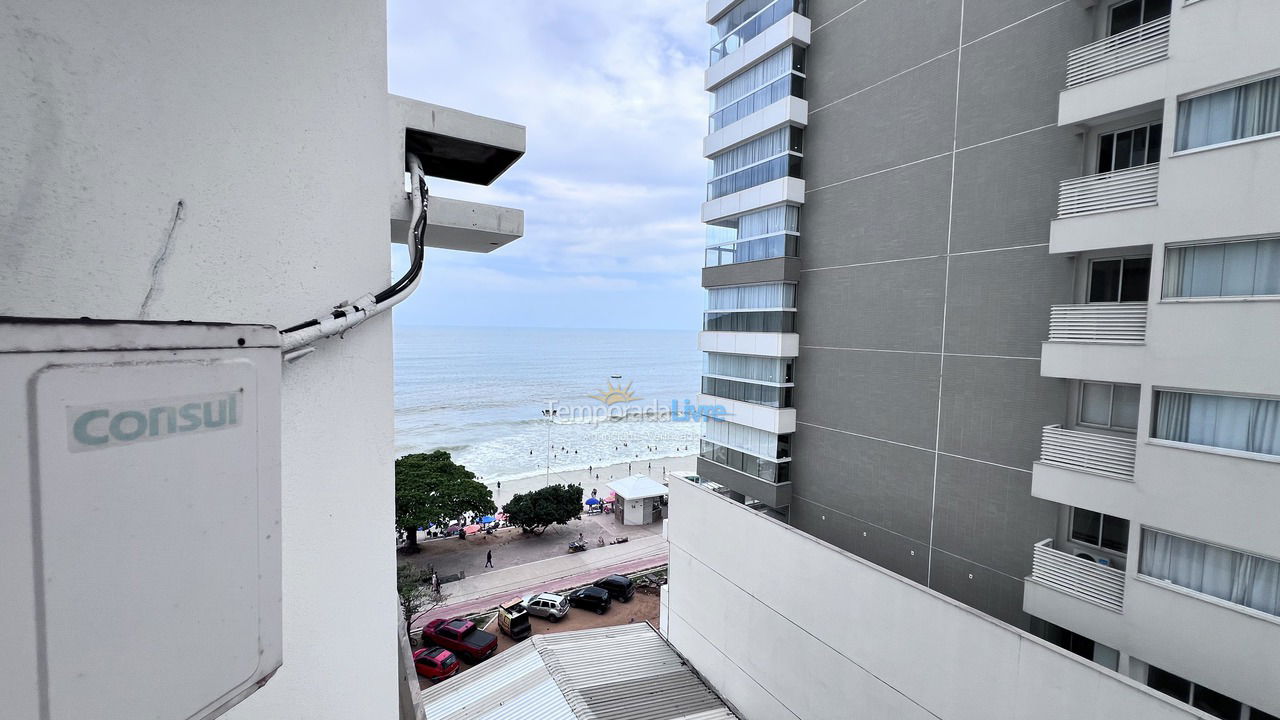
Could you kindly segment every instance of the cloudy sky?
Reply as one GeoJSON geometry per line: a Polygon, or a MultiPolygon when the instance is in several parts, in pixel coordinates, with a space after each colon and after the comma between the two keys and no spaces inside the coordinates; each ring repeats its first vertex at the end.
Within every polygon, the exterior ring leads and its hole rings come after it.
{"type": "Polygon", "coordinates": [[[471,0],[466,2],[390,0],[388,7],[390,92],[526,125],[528,153],[490,188],[434,180],[431,193],[525,209],[525,237],[488,255],[428,250],[423,286],[396,310],[396,324],[524,327],[697,328],[703,301],[699,278],[704,234],[697,215],[705,191],[706,163],[699,152],[709,103],[700,83],[708,46],[701,2],[682,0],[471,0]]]}

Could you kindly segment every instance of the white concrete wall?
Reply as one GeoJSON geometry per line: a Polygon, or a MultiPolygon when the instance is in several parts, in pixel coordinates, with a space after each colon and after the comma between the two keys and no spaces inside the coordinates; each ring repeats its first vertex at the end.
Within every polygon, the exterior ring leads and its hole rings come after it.
{"type": "MultiPolygon", "coordinates": [[[[404,181],[387,175],[386,17],[382,0],[184,3],[150,0],[80,2],[7,1],[0,26],[0,218],[0,314],[293,324],[386,283],[389,275],[387,188],[404,181]]],[[[269,684],[228,715],[237,719],[395,718],[398,700],[392,537],[392,395],[390,318],[384,315],[283,371],[284,666],[269,684]]],[[[199,662],[199,618],[194,618],[189,642],[199,662]]]]}
{"type": "Polygon", "coordinates": [[[989,720],[993,718],[1075,719],[1085,717],[1164,719],[1206,717],[1129,680],[693,484],[672,483],[669,530],[671,557],[665,632],[671,642],[747,720],[791,718],[928,718],[989,720]]]}

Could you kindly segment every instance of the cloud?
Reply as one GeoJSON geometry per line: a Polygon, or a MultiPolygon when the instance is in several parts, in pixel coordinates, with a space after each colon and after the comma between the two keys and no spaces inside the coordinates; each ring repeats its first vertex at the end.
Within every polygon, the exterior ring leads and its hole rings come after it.
{"type": "Polygon", "coordinates": [[[433,292],[430,306],[410,300],[398,314],[407,323],[485,324],[494,314],[497,295],[542,325],[555,323],[561,312],[564,326],[580,326],[584,317],[613,317],[624,327],[643,327],[637,317],[658,327],[692,327],[698,323],[701,297],[696,271],[702,260],[703,231],[697,213],[705,192],[706,164],[699,147],[706,130],[707,96],[701,89],[708,44],[701,3],[684,0],[475,0],[465,3],[429,3],[393,0],[388,5],[389,83],[392,92],[526,125],[528,154],[491,187],[476,187],[436,180],[430,183],[435,194],[522,208],[526,211],[526,237],[487,256],[428,255],[428,260],[459,274],[438,281],[459,290],[462,276],[473,282],[467,303],[433,292]],[[582,296],[578,307],[558,297],[574,291],[582,296]],[[598,307],[604,302],[612,312],[602,316],[598,307]]]}

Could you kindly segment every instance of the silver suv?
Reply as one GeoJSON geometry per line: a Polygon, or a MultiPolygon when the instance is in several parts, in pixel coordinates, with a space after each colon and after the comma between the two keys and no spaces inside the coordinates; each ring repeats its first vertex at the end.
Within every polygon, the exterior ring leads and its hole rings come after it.
{"type": "Polygon", "coordinates": [[[556,622],[568,614],[570,606],[566,597],[550,593],[535,594],[525,598],[524,602],[527,612],[531,615],[544,618],[556,622]]]}

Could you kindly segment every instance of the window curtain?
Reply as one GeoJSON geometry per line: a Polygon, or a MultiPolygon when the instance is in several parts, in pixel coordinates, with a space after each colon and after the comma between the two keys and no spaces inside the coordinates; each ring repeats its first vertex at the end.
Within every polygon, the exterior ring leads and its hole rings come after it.
{"type": "Polygon", "coordinates": [[[717,111],[791,72],[793,51],[791,45],[766,58],[734,78],[714,90],[712,112],[717,111]]]}
{"type": "Polygon", "coordinates": [[[1141,574],[1273,615],[1280,616],[1280,562],[1247,554],[1144,528],[1142,532],[1141,574]]]}
{"type": "Polygon", "coordinates": [[[785,364],[789,361],[779,358],[711,353],[705,354],[705,374],[715,375],[770,382],[785,382],[785,364]]]}
{"type": "Polygon", "coordinates": [[[1164,297],[1220,297],[1280,294],[1280,239],[1272,239],[1169,248],[1166,254],[1164,297]]]}
{"type": "Polygon", "coordinates": [[[717,177],[751,165],[777,155],[787,152],[789,148],[789,127],[784,127],[760,138],[716,156],[712,157],[711,177],[717,177]]]}
{"type": "Polygon", "coordinates": [[[1161,439],[1270,455],[1280,455],[1280,400],[1161,391],[1158,394],[1154,436],[1161,439]]]}
{"type": "Polygon", "coordinates": [[[795,285],[791,283],[768,283],[757,285],[733,286],[713,288],[708,291],[708,310],[739,310],[777,308],[793,308],[795,304],[795,285]]]}
{"type": "Polygon", "coordinates": [[[1276,77],[1185,100],[1179,104],[1176,149],[1182,150],[1216,144],[1280,131],[1280,77],[1276,77]]]}

